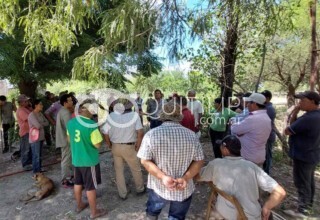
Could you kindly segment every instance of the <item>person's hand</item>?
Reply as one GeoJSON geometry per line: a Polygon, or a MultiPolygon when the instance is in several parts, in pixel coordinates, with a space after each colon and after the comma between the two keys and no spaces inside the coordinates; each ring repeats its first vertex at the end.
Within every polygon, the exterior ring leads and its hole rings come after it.
{"type": "Polygon", "coordinates": [[[271,210],[265,207],[262,208],[262,214],[261,212],[262,216],[262,220],[268,220],[271,212],[271,210]]]}
{"type": "Polygon", "coordinates": [[[139,151],[140,145],[139,147],[136,143],[135,147],[135,151],[139,151]]]}
{"type": "Polygon", "coordinates": [[[183,178],[180,178],[176,179],[176,184],[177,182],[176,189],[179,190],[184,190],[187,186],[187,181],[183,178]]]}
{"type": "Polygon", "coordinates": [[[164,175],[162,178],[162,182],[169,190],[173,190],[175,189],[177,184],[175,179],[170,176],[164,175]]]}

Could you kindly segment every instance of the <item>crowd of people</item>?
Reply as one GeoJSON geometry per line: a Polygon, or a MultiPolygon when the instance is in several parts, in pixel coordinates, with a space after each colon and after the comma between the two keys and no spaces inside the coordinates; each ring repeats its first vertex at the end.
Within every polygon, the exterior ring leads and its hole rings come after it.
{"type": "MultiPolygon", "coordinates": [[[[51,92],[46,92],[44,98],[31,100],[24,93],[17,97],[18,109],[14,101],[8,102],[5,96],[0,96],[1,121],[4,134],[4,143],[3,154],[9,151],[8,130],[15,125],[14,111],[19,128],[21,161],[23,169],[27,171],[32,170],[33,174],[44,172],[41,163],[43,144],[50,145],[54,144],[61,153],[61,187],[74,189],[78,213],[89,205],[92,219],[106,215],[106,209],[96,209],[96,189],[101,180],[98,150],[104,140],[112,152],[118,192],[120,199],[126,200],[129,192],[127,188],[124,173],[124,163],[128,164],[134,181],[137,197],[148,191],[146,219],[157,219],[164,206],[170,204],[169,219],[184,219],[190,206],[195,188],[194,181],[212,181],[217,187],[238,199],[248,219],[268,219],[272,209],[284,199],[286,192],[270,175],[272,164],[272,151],[275,141],[275,122],[276,112],[271,102],[272,94],[268,89],[260,93],[236,93],[237,100],[226,107],[222,97],[214,98],[213,109],[209,111],[209,131],[214,159],[204,167],[204,155],[200,139],[203,123],[204,108],[200,100],[196,99],[196,91],[189,90],[186,97],[175,92],[166,100],[161,91],[157,88],[145,103],[138,92],[136,99],[116,97],[113,93],[107,101],[108,109],[98,103],[100,108],[109,112],[106,122],[99,126],[97,122],[99,109],[91,107],[98,102],[92,99],[87,99],[79,103],[79,108],[75,108],[78,101],[74,93],[60,92],[58,100],[51,92]],[[270,195],[263,204],[259,190],[268,191],[270,195]],[[149,172],[147,186],[143,181],[142,166],[149,172]],[[146,115],[150,130],[144,134],[144,126],[143,119],[146,115]],[[82,192],[85,188],[89,204],[83,203],[82,192]],[[146,104],[146,111],[142,110],[146,104]]],[[[298,194],[298,210],[286,210],[287,214],[297,217],[303,217],[311,215],[315,191],[315,182],[314,175],[316,167],[320,160],[320,96],[317,92],[307,91],[294,96],[300,101],[291,114],[285,132],[289,137],[290,150],[289,155],[293,160],[293,175],[298,194]],[[299,111],[306,112],[298,118],[299,111]]],[[[236,209],[230,202],[219,196],[215,205],[217,214],[223,219],[236,219],[237,214],[236,209]]]]}

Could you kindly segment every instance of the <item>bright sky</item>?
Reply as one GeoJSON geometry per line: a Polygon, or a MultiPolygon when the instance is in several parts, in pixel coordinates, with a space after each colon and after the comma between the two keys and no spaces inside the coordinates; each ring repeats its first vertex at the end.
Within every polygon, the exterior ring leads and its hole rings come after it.
{"type": "MultiPolygon", "coordinates": [[[[181,60],[173,63],[169,61],[168,56],[168,51],[166,47],[167,46],[160,46],[154,50],[155,53],[165,59],[162,62],[164,66],[163,70],[179,70],[185,72],[185,73],[189,71],[191,63],[185,60],[181,60]]],[[[191,48],[198,49],[201,43],[202,42],[198,39],[197,39],[193,41],[189,37],[185,39],[185,43],[186,49],[191,48]]],[[[193,0],[183,0],[180,2],[184,2],[187,6],[189,8],[193,8],[199,4],[199,2],[201,2],[200,4],[205,5],[207,1],[193,0]]]]}

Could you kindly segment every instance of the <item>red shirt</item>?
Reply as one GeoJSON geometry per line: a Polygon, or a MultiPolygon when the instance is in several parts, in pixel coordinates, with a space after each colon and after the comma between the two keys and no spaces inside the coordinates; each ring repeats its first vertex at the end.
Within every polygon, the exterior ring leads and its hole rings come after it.
{"type": "Polygon", "coordinates": [[[195,132],[196,132],[195,121],[194,117],[191,112],[188,108],[184,108],[182,111],[183,117],[182,121],[179,123],[183,126],[195,132]]]}

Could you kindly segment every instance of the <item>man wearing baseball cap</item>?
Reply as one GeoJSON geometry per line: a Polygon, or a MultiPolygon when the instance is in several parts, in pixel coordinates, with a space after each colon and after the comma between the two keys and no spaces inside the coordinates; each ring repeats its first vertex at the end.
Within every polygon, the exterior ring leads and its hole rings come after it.
{"type": "MultiPolygon", "coordinates": [[[[201,169],[199,181],[211,181],[221,190],[237,198],[243,209],[246,216],[250,219],[269,219],[270,214],[272,209],[279,204],[284,199],[286,192],[275,180],[266,174],[263,170],[253,163],[244,159],[240,156],[241,148],[241,141],[234,135],[228,135],[216,143],[220,144],[220,148],[223,158],[214,159],[205,167],[201,169]],[[262,207],[259,203],[259,188],[270,193],[269,197],[262,207]]],[[[222,219],[237,219],[237,209],[228,201],[219,195],[215,205],[218,212],[214,214],[222,215],[222,219]]]]}
{"type": "Polygon", "coordinates": [[[244,98],[244,101],[248,103],[249,116],[239,123],[233,123],[231,126],[231,133],[237,135],[241,142],[242,147],[241,152],[241,156],[248,160],[253,162],[262,167],[265,160],[266,150],[266,144],[270,134],[271,130],[271,121],[265,109],[265,103],[266,99],[263,94],[257,93],[252,93],[248,98],[244,98]]]}
{"type": "Polygon", "coordinates": [[[313,91],[306,91],[295,95],[295,98],[300,99],[299,103],[293,110],[289,118],[289,125],[285,130],[285,134],[289,136],[289,155],[293,160],[293,174],[294,182],[298,192],[298,207],[297,212],[290,210],[286,210],[287,214],[297,217],[305,217],[311,213],[313,203],[315,190],[315,184],[314,175],[317,164],[320,162],[320,109],[319,111],[320,98],[319,94],[313,91]],[[298,118],[297,116],[300,110],[307,112],[298,118]]]}
{"type": "Polygon", "coordinates": [[[17,121],[19,126],[20,146],[21,156],[21,160],[23,168],[25,171],[32,170],[32,155],[31,146],[29,143],[29,130],[28,117],[29,115],[32,111],[30,100],[30,98],[23,94],[22,94],[18,96],[17,101],[19,106],[16,112],[17,121]]]}

